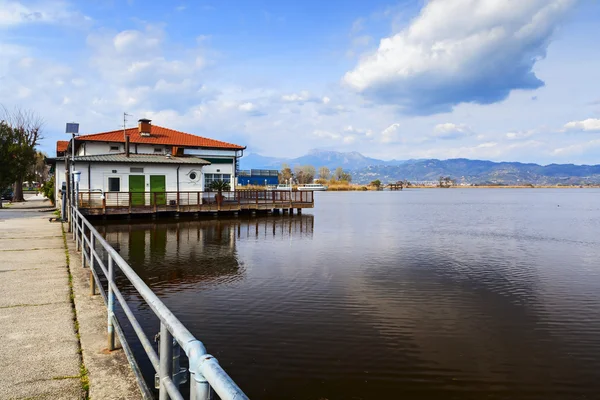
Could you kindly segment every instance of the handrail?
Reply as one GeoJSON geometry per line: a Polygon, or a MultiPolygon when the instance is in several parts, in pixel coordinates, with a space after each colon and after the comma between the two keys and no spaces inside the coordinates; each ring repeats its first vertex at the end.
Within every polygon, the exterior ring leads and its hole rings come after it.
{"type": "MultiPolygon", "coordinates": [[[[248,398],[222,368],[214,357],[208,354],[203,343],[195,338],[187,329],[125,261],[75,207],[71,207],[71,226],[77,250],[81,252],[83,267],[90,266],[90,279],[92,295],[98,286],[107,307],[108,321],[108,338],[109,350],[115,350],[115,325],[119,327],[114,312],[115,297],[122,308],[158,375],[159,400],[183,399],[178,386],[186,380],[179,366],[179,357],[173,357],[174,352],[179,352],[178,345],[183,350],[189,359],[190,385],[190,400],[206,400],[211,398],[211,389],[223,400],[242,400],[248,398]],[[158,355],[148,337],[147,337],[114,280],[114,265],[119,268],[161,322],[159,350],[158,355]],[[108,258],[108,268],[94,248],[96,244],[106,251],[108,258]],[[96,262],[108,283],[106,294],[99,280],[98,269],[94,268],[96,262]]],[[[129,346],[119,330],[116,331],[120,341],[124,348],[129,346]]],[[[129,359],[131,351],[125,351],[129,359]]],[[[130,363],[135,364],[135,360],[130,359],[130,363]]]]}
{"type": "Polygon", "coordinates": [[[93,209],[106,211],[106,209],[118,209],[122,211],[128,208],[130,214],[133,208],[151,209],[155,211],[207,211],[251,209],[256,208],[252,205],[269,205],[273,208],[287,208],[313,206],[314,202],[313,191],[247,190],[238,190],[234,191],[186,191],[140,192],[113,192],[79,191],[77,198],[80,209],[93,209]]]}

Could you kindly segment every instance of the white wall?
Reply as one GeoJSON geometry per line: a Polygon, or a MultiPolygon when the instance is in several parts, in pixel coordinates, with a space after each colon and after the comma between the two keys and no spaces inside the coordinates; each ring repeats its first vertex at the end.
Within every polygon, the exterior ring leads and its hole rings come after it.
{"type": "MultiPolygon", "coordinates": [[[[108,190],[108,177],[118,177],[121,179],[120,192],[129,192],[129,175],[145,175],[146,188],[145,191],[150,191],[150,175],[165,175],[166,187],[166,191],[177,191],[177,164],[151,164],[133,163],[129,164],[95,163],[91,163],[91,168],[88,175],[88,163],[80,162],[76,164],[76,170],[81,172],[79,185],[80,191],[85,191],[99,189],[104,192],[108,190]],[[143,168],[143,172],[130,172],[130,167],[137,168],[143,168]],[[91,179],[91,188],[89,183],[91,179]]],[[[203,177],[204,169],[211,166],[193,165],[181,165],[179,169],[179,191],[203,191],[203,177]],[[196,174],[195,179],[192,179],[192,172],[196,174]]],[[[223,173],[231,173],[232,167],[227,165],[221,165],[224,167],[229,167],[228,172],[220,172],[223,173]]],[[[64,180],[64,171],[62,179],[64,180]]]]}

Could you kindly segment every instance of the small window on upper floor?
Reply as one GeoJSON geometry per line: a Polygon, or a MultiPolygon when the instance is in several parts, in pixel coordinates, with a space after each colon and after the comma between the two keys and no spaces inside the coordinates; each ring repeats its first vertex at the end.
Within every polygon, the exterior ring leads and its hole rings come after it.
{"type": "Polygon", "coordinates": [[[119,151],[119,147],[118,145],[116,146],[112,146],[111,144],[110,149],[110,151],[113,152],[117,151],[117,152],[119,151]]]}
{"type": "Polygon", "coordinates": [[[161,153],[163,152],[163,148],[159,147],[155,147],[154,149],[154,153],[161,153]]]}

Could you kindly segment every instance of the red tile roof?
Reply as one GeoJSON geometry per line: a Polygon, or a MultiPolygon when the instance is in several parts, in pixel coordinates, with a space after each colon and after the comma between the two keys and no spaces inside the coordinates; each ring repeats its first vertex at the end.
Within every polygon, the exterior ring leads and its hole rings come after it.
{"type": "Polygon", "coordinates": [[[57,153],[61,152],[65,152],[67,150],[69,143],[69,141],[57,141],[56,146],[56,151],[57,153]]]}
{"type": "MultiPolygon", "coordinates": [[[[242,150],[246,147],[225,142],[194,135],[155,125],[150,125],[150,136],[141,136],[138,127],[126,129],[124,132],[130,136],[130,143],[156,144],[176,146],[199,147],[229,149],[242,150]]],[[[123,129],[115,131],[93,134],[79,136],[75,140],[81,141],[125,142],[123,129]]]]}

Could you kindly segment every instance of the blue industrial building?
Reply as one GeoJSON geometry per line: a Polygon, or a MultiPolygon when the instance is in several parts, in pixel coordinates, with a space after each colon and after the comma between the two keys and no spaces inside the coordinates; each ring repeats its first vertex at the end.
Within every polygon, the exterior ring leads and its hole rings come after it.
{"type": "Polygon", "coordinates": [[[278,185],[278,176],[279,170],[252,169],[250,170],[245,170],[239,171],[237,178],[238,180],[238,185],[242,186],[253,185],[263,186],[272,185],[278,185]]]}

